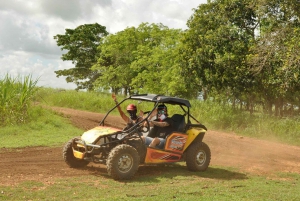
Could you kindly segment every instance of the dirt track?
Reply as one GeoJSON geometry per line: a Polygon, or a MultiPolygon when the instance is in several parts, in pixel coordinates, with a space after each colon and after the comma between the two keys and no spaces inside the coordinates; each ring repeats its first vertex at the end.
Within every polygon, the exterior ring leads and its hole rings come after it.
{"type": "MultiPolygon", "coordinates": [[[[210,146],[212,154],[211,166],[228,166],[237,168],[242,172],[246,173],[263,174],[268,175],[278,171],[300,173],[300,147],[281,144],[244,137],[240,137],[232,134],[208,130],[204,140],[210,146]]],[[[1,172],[0,177],[0,183],[3,185],[13,185],[25,180],[34,180],[49,183],[53,182],[56,178],[73,177],[79,175],[107,175],[105,166],[92,164],[88,165],[88,167],[82,170],[71,169],[65,164],[62,158],[62,146],[55,148],[40,147],[17,149],[10,151],[4,149],[0,149],[0,156],[1,160],[0,165],[1,172]]],[[[84,129],[89,129],[98,125],[99,120],[104,116],[102,114],[55,107],[53,109],[71,119],[74,125],[84,129]]],[[[115,118],[109,118],[106,123],[120,128],[125,127],[121,119],[117,117],[115,118]]],[[[138,170],[138,175],[149,174],[149,170],[157,167],[143,167],[138,170]]]]}

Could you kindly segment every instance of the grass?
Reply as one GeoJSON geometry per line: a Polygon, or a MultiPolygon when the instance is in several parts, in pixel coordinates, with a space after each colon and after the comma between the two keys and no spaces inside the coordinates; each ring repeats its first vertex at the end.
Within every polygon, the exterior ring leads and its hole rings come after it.
{"type": "Polygon", "coordinates": [[[252,137],[255,138],[280,142],[293,145],[300,146],[300,118],[298,117],[282,118],[274,117],[260,113],[257,113],[251,116],[248,112],[237,110],[232,110],[231,107],[220,105],[216,103],[207,101],[207,102],[200,101],[196,100],[192,100],[191,103],[193,107],[191,111],[195,116],[198,119],[210,129],[227,131],[234,132],[239,135],[252,137]]]}
{"type": "Polygon", "coordinates": [[[26,124],[22,124],[17,126],[13,125],[4,127],[0,127],[0,148],[12,148],[34,146],[56,146],[66,142],[73,137],[81,135],[83,131],[79,129],[74,127],[68,120],[60,116],[52,111],[37,106],[30,110],[32,118],[36,121],[31,121],[26,124]]]}
{"type": "Polygon", "coordinates": [[[45,183],[36,181],[26,181],[12,187],[8,186],[0,186],[0,200],[156,200],[247,200],[299,200],[300,196],[298,192],[300,187],[300,175],[287,173],[276,173],[272,178],[261,176],[247,175],[231,168],[217,167],[210,167],[206,172],[196,173],[187,171],[184,165],[178,164],[173,167],[154,167],[157,171],[156,173],[147,175],[141,175],[130,181],[115,181],[106,176],[101,174],[84,176],[75,176],[71,178],[58,179],[52,182],[45,183]]]}
{"type": "Polygon", "coordinates": [[[97,112],[106,112],[116,104],[112,101],[111,94],[106,93],[86,92],[80,92],[73,90],[60,90],[48,88],[40,88],[36,95],[34,100],[50,106],[56,106],[72,108],[76,109],[92,111],[97,112]]]}

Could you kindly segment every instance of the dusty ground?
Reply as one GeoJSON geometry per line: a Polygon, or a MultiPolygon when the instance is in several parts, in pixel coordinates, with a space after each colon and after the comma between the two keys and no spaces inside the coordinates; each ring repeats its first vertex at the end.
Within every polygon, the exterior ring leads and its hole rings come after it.
{"type": "MultiPolygon", "coordinates": [[[[210,146],[212,154],[211,162],[211,166],[224,166],[235,167],[239,171],[245,173],[249,173],[269,175],[276,171],[300,173],[300,147],[292,146],[244,137],[240,137],[232,134],[214,131],[209,130],[203,140],[210,146]]],[[[62,150],[63,144],[60,147],[54,148],[41,147],[18,149],[11,151],[4,149],[0,149],[0,168],[1,172],[0,177],[0,184],[5,185],[13,185],[22,181],[29,180],[41,181],[47,183],[52,183],[55,179],[69,177],[73,177],[79,175],[100,175],[107,176],[106,167],[102,165],[89,164],[87,168],[78,170],[69,168],[64,162],[62,158],[62,150]]],[[[74,125],[84,129],[89,129],[98,125],[103,116],[102,114],[55,107],[54,109],[60,113],[71,119],[74,125]]],[[[146,167],[141,166],[136,176],[150,174],[153,174],[159,168],[154,166],[146,167]]],[[[119,117],[114,118],[109,118],[106,123],[122,128],[124,125],[119,117]]]]}

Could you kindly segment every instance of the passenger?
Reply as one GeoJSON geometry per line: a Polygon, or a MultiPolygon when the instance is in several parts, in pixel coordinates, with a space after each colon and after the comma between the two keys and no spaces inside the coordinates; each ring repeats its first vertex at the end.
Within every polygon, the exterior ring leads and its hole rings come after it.
{"type": "MultiPolygon", "coordinates": [[[[117,107],[121,117],[125,121],[127,125],[125,129],[127,129],[131,127],[143,119],[143,111],[140,110],[140,116],[137,116],[137,107],[133,104],[129,104],[126,109],[130,117],[127,116],[122,110],[120,106],[117,107]]],[[[118,104],[118,102],[116,98],[116,96],[113,92],[112,97],[116,104],[118,104]]]]}
{"type": "MultiPolygon", "coordinates": [[[[153,118],[156,114],[157,118],[153,121],[149,121],[151,128],[153,125],[153,127],[150,131],[147,137],[142,136],[144,143],[148,146],[154,148],[164,149],[166,139],[165,139],[168,135],[172,133],[173,129],[173,121],[172,119],[168,117],[167,107],[163,104],[158,106],[156,110],[149,117],[149,119],[153,118]]],[[[145,122],[144,126],[147,123],[145,122]]]]}

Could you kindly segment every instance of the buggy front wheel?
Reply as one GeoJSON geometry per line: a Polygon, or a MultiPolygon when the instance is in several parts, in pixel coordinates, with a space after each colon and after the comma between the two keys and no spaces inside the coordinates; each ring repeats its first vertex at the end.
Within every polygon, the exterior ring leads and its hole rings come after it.
{"type": "Polygon", "coordinates": [[[139,164],[140,160],[139,154],[137,153],[136,149],[129,145],[125,144],[121,144],[112,149],[110,153],[109,154],[107,161],[107,169],[108,173],[113,179],[118,180],[128,179],[132,178],[138,169],[139,164]]]}
{"type": "Polygon", "coordinates": [[[66,163],[69,167],[75,168],[79,168],[84,167],[89,164],[89,161],[84,161],[86,160],[76,158],[73,153],[72,145],[74,138],[66,143],[63,149],[63,158],[66,163]]]}

